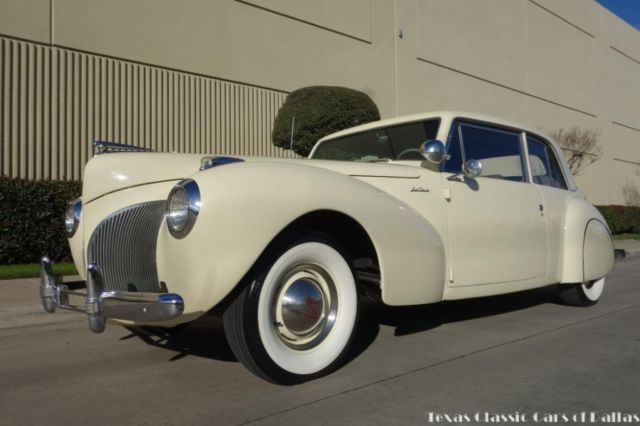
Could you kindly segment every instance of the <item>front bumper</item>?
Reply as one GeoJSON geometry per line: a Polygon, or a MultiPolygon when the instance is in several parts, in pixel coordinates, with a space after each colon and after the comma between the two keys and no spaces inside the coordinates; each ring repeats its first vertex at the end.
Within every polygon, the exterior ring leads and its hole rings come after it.
{"type": "Polygon", "coordinates": [[[98,334],[105,330],[107,319],[121,320],[147,324],[158,323],[174,319],[182,314],[184,310],[184,301],[180,295],[172,293],[156,293],[113,291],[105,291],[103,277],[98,265],[94,263],[89,264],[87,270],[86,291],[79,291],[71,290],[65,285],[60,282],[60,278],[53,273],[52,264],[48,257],[43,257],[41,261],[41,277],[40,294],[44,310],[52,314],[58,309],[63,309],[87,313],[90,329],[98,334]],[[78,296],[86,298],[84,305],[74,305],[70,303],[69,296],[78,296]]]}

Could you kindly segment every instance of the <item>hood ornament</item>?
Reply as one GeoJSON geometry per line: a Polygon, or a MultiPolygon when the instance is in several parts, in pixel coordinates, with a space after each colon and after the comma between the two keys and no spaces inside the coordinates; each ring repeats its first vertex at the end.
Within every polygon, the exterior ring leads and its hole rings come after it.
{"type": "Polygon", "coordinates": [[[94,141],[94,155],[98,155],[107,153],[120,152],[154,152],[154,150],[150,148],[108,141],[94,141]]]}
{"type": "Polygon", "coordinates": [[[223,165],[235,163],[239,162],[243,162],[246,160],[239,158],[235,157],[221,156],[214,156],[212,157],[203,157],[201,161],[201,165],[199,170],[202,171],[215,167],[223,165]]]}

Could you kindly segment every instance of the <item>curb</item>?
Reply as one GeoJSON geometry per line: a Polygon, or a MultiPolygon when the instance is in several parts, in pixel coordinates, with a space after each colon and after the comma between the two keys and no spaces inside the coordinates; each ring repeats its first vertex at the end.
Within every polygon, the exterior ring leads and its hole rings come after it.
{"type": "Polygon", "coordinates": [[[614,255],[616,259],[624,259],[622,258],[632,257],[640,255],[640,250],[634,249],[630,250],[624,249],[614,249],[614,255]]]}
{"type": "Polygon", "coordinates": [[[614,242],[614,254],[616,259],[621,259],[634,256],[640,255],[640,241],[636,240],[618,240],[614,242]]]}

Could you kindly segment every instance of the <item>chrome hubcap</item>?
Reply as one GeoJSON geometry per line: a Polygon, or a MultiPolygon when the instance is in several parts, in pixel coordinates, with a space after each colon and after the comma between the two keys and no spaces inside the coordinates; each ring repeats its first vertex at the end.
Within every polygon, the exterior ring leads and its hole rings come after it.
{"type": "Polygon", "coordinates": [[[330,274],[322,266],[313,264],[304,264],[294,268],[281,279],[279,289],[273,304],[274,326],[277,334],[286,345],[299,350],[312,348],[320,343],[330,331],[335,321],[335,316],[337,309],[337,300],[335,284],[330,274]]]}
{"type": "Polygon", "coordinates": [[[282,303],[282,315],[284,326],[294,334],[300,336],[308,333],[315,328],[322,319],[324,315],[324,296],[318,284],[308,278],[304,278],[293,282],[284,293],[282,303]]]}

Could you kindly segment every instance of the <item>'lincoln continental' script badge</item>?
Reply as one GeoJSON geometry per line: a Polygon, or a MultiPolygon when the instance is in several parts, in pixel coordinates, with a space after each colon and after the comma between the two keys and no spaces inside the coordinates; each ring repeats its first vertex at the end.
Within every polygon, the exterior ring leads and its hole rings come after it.
{"type": "Polygon", "coordinates": [[[412,186],[411,192],[430,192],[428,188],[425,188],[421,186],[414,186],[413,188],[412,186]]]}

